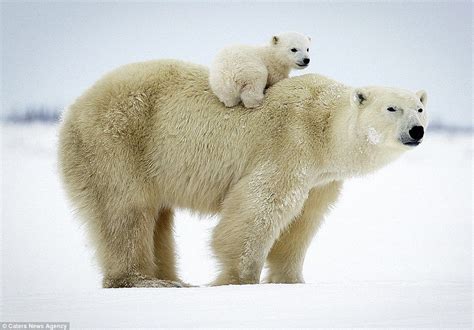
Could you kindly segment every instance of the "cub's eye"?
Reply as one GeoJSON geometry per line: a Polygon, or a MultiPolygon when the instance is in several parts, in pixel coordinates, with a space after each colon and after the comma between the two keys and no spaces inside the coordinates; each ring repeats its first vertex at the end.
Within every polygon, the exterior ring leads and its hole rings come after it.
{"type": "Polygon", "coordinates": [[[291,51],[293,52],[297,52],[297,49],[296,48],[292,48],[291,51]]]}
{"type": "Polygon", "coordinates": [[[309,52],[309,48],[307,48],[307,52],[309,52]]]}
{"type": "Polygon", "coordinates": [[[423,112],[423,109],[419,108],[421,109],[418,109],[418,111],[419,113],[423,112]]]}
{"type": "Polygon", "coordinates": [[[386,109],[388,110],[386,111],[395,112],[396,110],[396,109],[392,107],[390,107],[386,109]]]}

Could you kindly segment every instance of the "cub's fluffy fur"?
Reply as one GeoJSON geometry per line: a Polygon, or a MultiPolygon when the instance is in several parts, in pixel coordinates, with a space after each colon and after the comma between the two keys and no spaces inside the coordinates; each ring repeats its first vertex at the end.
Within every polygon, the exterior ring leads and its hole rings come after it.
{"type": "Polygon", "coordinates": [[[211,89],[227,107],[232,107],[242,101],[245,107],[252,108],[259,106],[264,98],[264,89],[287,77],[291,69],[302,69],[307,67],[310,60],[309,56],[310,38],[294,32],[288,32],[272,37],[270,45],[262,46],[235,45],[225,48],[218,53],[211,66],[209,78],[211,89]]]}
{"type": "Polygon", "coordinates": [[[214,285],[258,283],[263,265],[267,263],[269,270],[267,281],[279,283],[303,283],[302,267],[306,249],[331,204],[335,202],[344,179],[373,171],[408,150],[406,133],[415,125],[426,126],[424,105],[426,94],[379,87],[355,89],[321,76],[312,74],[284,80],[270,88],[262,106],[258,111],[249,111],[239,105],[230,113],[209,89],[207,69],[201,66],[175,61],[153,61],[124,66],[105,76],[78,98],[65,114],[60,131],[59,148],[59,167],[68,195],[84,220],[95,245],[104,276],[103,287],[154,287],[183,285],[176,271],[173,229],[173,211],[177,208],[186,208],[206,214],[219,214],[221,218],[213,233],[212,246],[221,266],[221,272],[214,285]],[[387,111],[387,107],[397,108],[398,112],[387,111]]]}

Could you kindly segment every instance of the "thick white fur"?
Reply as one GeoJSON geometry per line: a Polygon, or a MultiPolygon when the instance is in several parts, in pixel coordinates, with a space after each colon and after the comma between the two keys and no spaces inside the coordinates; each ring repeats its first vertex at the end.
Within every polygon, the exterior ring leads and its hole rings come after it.
{"type": "Polygon", "coordinates": [[[184,208],[207,214],[219,214],[221,218],[213,233],[212,246],[221,267],[221,272],[214,285],[258,283],[265,262],[269,268],[268,282],[287,283],[303,282],[302,267],[306,249],[322,220],[338,196],[343,180],[376,170],[410,148],[399,141],[413,125],[427,126],[424,107],[426,92],[414,93],[398,89],[375,87],[355,89],[319,75],[311,74],[284,80],[269,88],[261,108],[251,112],[239,105],[230,113],[209,89],[207,68],[177,61],[153,61],[124,66],[102,78],[79,98],[65,114],[60,131],[59,148],[59,166],[68,195],[85,221],[97,250],[98,258],[104,274],[104,287],[154,287],[183,285],[176,273],[173,228],[173,209],[184,208]],[[398,112],[388,112],[386,107],[397,107],[398,112]]]}
{"type": "Polygon", "coordinates": [[[209,79],[212,90],[227,107],[232,107],[242,101],[245,107],[252,108],[259,106],[263,100],[265,88],[270,86],[283,79],[287,78],[291,69],[305,69],[304,59],[309,59],[310,38],[298,33],[288,32],[273,37],[268,45],[262,46],[235,45],[222,49],[215,58],[210,69],[209,79]]]}

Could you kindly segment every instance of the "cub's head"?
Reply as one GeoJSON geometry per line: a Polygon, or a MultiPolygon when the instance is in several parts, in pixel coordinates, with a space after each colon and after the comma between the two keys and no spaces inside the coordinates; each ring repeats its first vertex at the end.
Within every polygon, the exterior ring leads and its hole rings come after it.
{"type": "Polygon", "coordinates": [[[414,147],[421,143],[423,139],[428,120],[426,111],[427,95],[425,91],[419,91],[415,93],[395,88],[375,87],[362,88],[354,89],[351,94],[351,107],[353,111],[357,111],[357,130],[366,138],[368,143],[375,145],[379,144],[382,147],[389,147],[401,150],[414,147]]]}
{"type": "Polygon", "coordinates": [[[299,69],[304,69],[309,65],[310,59],[309,53],[310,49],[311,38],[301,34],[293,32],[286,32],[277,36],[273,36],[271,40],[271,45],[278,57],[278,60],[292,68],[299,69]]]}

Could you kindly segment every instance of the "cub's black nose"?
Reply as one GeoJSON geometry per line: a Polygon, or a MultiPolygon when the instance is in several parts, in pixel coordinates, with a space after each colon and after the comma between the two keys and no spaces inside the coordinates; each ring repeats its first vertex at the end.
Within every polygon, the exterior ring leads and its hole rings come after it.
{"type": "Polygon", "coordinates": [[[417,141],[422,139],[424,135],[424,130],[423,126],[413,126],[409,131],[409,133],[410,137],[417,141]]]}
{"type": "Polygon", "coordinates": [[[308,58],[306,58],[303,60],[304,64],[308,64],[310,61],[310,59],[308,58]]]}

